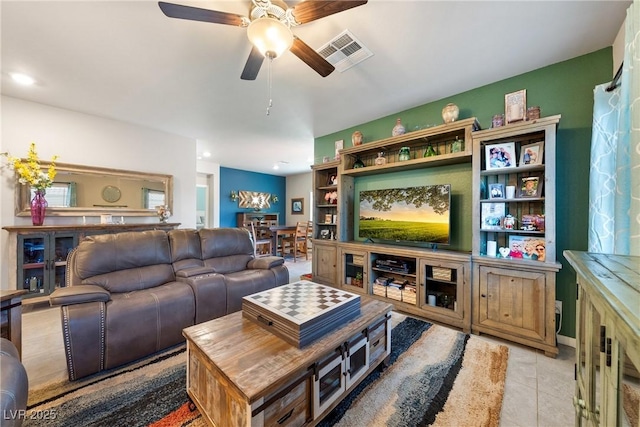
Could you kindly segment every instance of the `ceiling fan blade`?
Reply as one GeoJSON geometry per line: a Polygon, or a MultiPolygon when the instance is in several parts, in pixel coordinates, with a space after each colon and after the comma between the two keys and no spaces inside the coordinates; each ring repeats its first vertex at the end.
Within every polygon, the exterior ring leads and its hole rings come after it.
{"type": "Polygon", "coordinates": [[[265,58],[255,46],[253,46],[248,59],[241,75],[241,80],[255,80],[257,76],[263,62],[265,58]]]}
{"type": "Polygon", "coordinates": [[[243,20],[243,16],[235,14],[187,6],[169,3],[160,1],[158,4],[163,13],[168,17],[205,22],[238,26],[242,26],[243,20]]]}
{"type": "Polygon", "coordinates": [[[335,67],[327,61],[314,50],[300,39],[294,35],[294,41],[290,51],[308,65],[319,74],[323,77],[325,77],[332,73],[335,69],[335,67]]]}
{"type": "Polygon", "coordinates": [[[299,24],[303,24],[309,22],[337,13],[359,6],[366,4],[368,0],[308,0],[298,3],[293,9],[293,15],[295,19],[299,24]]]}

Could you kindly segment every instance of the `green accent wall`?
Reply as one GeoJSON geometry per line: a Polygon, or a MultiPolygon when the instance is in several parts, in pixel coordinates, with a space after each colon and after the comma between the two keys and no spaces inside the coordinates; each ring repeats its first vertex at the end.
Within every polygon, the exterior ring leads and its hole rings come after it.
{"type": "MultiPolygon", "coordinates": [[[[317,160],[325,156],[334,157],[334,141],[345,140],[345,147],[351,146],[351,134],[358,129],[364,134],[364,143],[389,137],[398,117],[409,131],[419,126],[442,124],[441,110],[449,102],[455,103],[460,109],[459,120],[476,116],[482,129],[490,128],[492,115],[504,112],[504,95],[522,89],[527,89],[527,106],[541,106],[541,117],[562,114],[558,129],[556,153],[545,152],[545,155],[556,155],[557,163],[557,245],[558,261],[564,266],[557,276],[556,299],[563,301],[563,314],[561,335],[575,337],[575,305],[576,295],[575,274],[562,255],[565,249],[587,250],[588,218],[588,186],[593,103],[593,90],[596,85],[612,81],[612,47],[604,49],[423,105],[406,110],[315,139],[314,155],[317,160]]],[[[469,251],[471,244],[471,191],[463,188],[454,192],[456,213],[452,212],[452,232],[456,240],[450,249],[469,251]]],[[[471,188],[471,168],[462,165],[453,167],[448,172],[440,171],[438,179],[449,179],[455,187],[464,183],[471,188]]],[[[420,175],[433,176],[434,169],[393,173],[385,185],[421,179],[420,175]]],[[[382,184],[376,181],[382,179],[373,176],[359,179],[356,183],[356,190],[382,184]]]]}

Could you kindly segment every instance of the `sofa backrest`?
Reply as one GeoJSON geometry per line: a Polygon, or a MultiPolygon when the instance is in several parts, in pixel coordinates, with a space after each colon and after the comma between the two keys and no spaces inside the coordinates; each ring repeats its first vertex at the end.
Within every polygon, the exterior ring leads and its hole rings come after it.
{"type": "Polygon", "coordinates": [[[253,243],[249,231],[243,228],[215,228],[213,229],[203,229],[199,230],[202,257],[205,266],[213,268],[216,273],[226,274],[246,269],[248,262],[254,258],[254,252],[253,243]]]}
{"type": "Polygon", "coordinates": [[[170,244],[172,262],[175,272],[195,267],[202,267],[204,264],[202,260],[202,256],[200,242],[200,237],[197,230],[193,229],[174,229],[167,232],[170,244]]]}
{"type": "MultiPolygon", "coordinates": [[[[154,287],[175,280],[175,276],[171,261],[171,254],[167,232],[159,230],[132,232],[99,235],[88,237],[80,243],[69,258],[70,267],[73,271],[72,276],[80,280],[82,284],[92,284],[101,286],[111,292],[121,293],[154,287]]],[[[69,283],[73,285],[78,283],[69,283]]]]}

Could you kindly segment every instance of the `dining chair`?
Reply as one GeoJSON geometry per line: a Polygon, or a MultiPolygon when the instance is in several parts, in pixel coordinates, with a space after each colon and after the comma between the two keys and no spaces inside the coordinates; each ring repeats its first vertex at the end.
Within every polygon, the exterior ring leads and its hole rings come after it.
{"type": "Polygon", "coordinates": [[[304,254],[306,259],[308,260],[308,256],[307,243],[308,239],[307,234],[307,222],[297,222],[296,227],[295,233],[287,237],[283,238],[283,256],[285,252],[292,253],[294,262],[298,259],[298,254],[304,254]]]}
{"type": "Polygon", "coordinates": [[[243,223],[243,227],[248,229],[250,231],[252,238],[254,242],[254,257],[261,257],[268,256],[272,255],[272,239],[269,237],[263,237],[258,235],[256,229],[255,225],[252,221],[248,223],[243,223]]]}

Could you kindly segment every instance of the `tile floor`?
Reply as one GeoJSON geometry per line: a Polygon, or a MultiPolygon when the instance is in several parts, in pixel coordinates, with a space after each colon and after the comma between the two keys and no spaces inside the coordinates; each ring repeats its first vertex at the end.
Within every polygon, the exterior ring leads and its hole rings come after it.
{"type": "MultiPolygon", "coordinates": [[[[481,334],[481,338],[507,345],[510,349],[509,360],[501,420],[501,426],[548,427],[574,426],[574,413],[572,403],[574,388],[573,372],[574,368],[574,348],[563,345],[559,345],[560,353],[556,359],[546,357],[542,352],[481,334]]],[[[23,360],[29,376],[30,388],[55,380],[66,378],[66,366],[62,339],[59,308],[33,307],[26,306],[23,315],[23,360]]],[[[301,274],[310,273],[312,262],[299,260],[295,263],[287,260],[286,264],[290,271],[291,280],[298,280],[301,274]]]]}

